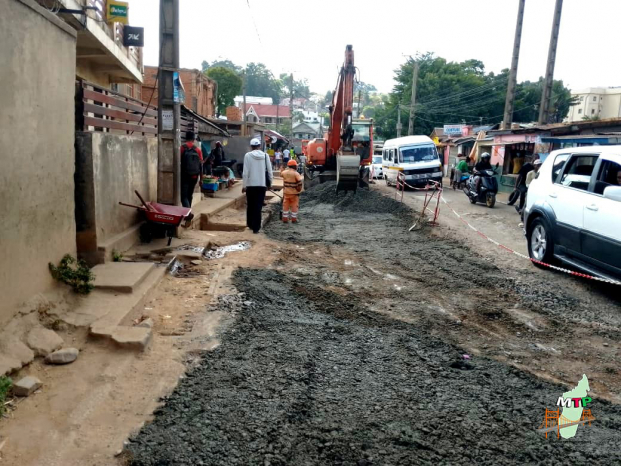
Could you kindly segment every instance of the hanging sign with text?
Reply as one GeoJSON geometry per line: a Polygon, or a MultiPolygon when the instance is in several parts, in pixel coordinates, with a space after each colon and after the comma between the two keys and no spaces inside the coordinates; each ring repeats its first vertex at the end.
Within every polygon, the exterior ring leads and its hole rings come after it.
{"type": "Polygon", "coordinates": [[[107,22],[109,23],[118,22],[127,25],[128,23],[128,14],[129,6],[127,2],[125,2],[114,0],[108,0],[107,5],[107,22]]]}

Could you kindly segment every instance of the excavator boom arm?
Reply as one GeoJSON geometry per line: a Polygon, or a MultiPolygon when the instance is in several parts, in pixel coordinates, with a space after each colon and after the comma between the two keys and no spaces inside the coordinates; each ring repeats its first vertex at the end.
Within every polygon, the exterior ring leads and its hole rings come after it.
{"type": "Polygon", "coordinates": [[[327,144],[329,157],[334,157],[338,152],[341,146],[342,141],[341,136],[348,126],[352,122],[354,91],[355,70],[354,61],[354,54],[352,45],[347,45],[345,53],[345,60],[340,72],[332,102],[330,109],[330,125],[327,144]]]}

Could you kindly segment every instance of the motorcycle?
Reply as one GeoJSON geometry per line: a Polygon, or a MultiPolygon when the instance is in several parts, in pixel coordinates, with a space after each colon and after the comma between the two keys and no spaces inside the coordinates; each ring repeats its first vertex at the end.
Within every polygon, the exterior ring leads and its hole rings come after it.
{"type": "Polygon", "coordinates": [[[486,204],[490,208],[494,207],[496,200],[496,195],[498,191],[498,182],[494,176],[496,173],[495,169],[485,170],[478,172],[469,177],[463,190],[472,204],[476,204],[478,202],[486,204]],[[481,177],[478,193],[476,189],[476,178],[477,176],[481,177]]]}

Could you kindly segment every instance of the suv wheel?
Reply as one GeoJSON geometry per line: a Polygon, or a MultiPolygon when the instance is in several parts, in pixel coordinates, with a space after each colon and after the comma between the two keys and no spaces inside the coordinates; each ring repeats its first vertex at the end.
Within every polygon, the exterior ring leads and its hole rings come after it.
{"type": "MultiPolygon", "coordinates": [[[[553,259],[553,253],[554,247],[550,228],[547,221],[544,218],[540,217],[533,221],[528,230],[528,249],[530,258],[540,262],[550,264],[553,259]]],[[[532,262],[536,265],[541,267],[541,265],[536,262],[532,262]]]]}

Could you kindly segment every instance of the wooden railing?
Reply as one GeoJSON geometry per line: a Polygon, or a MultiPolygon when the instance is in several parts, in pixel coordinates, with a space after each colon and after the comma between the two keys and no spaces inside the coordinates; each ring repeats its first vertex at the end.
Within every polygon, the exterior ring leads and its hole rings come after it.
{"type": "Polygon", "coordinates": [[[122,134],[131,134],[154,137],[157,135],[157,107],[113,91],[85,81],[76,81],[76,131],[95,131],[122,134]]]}

